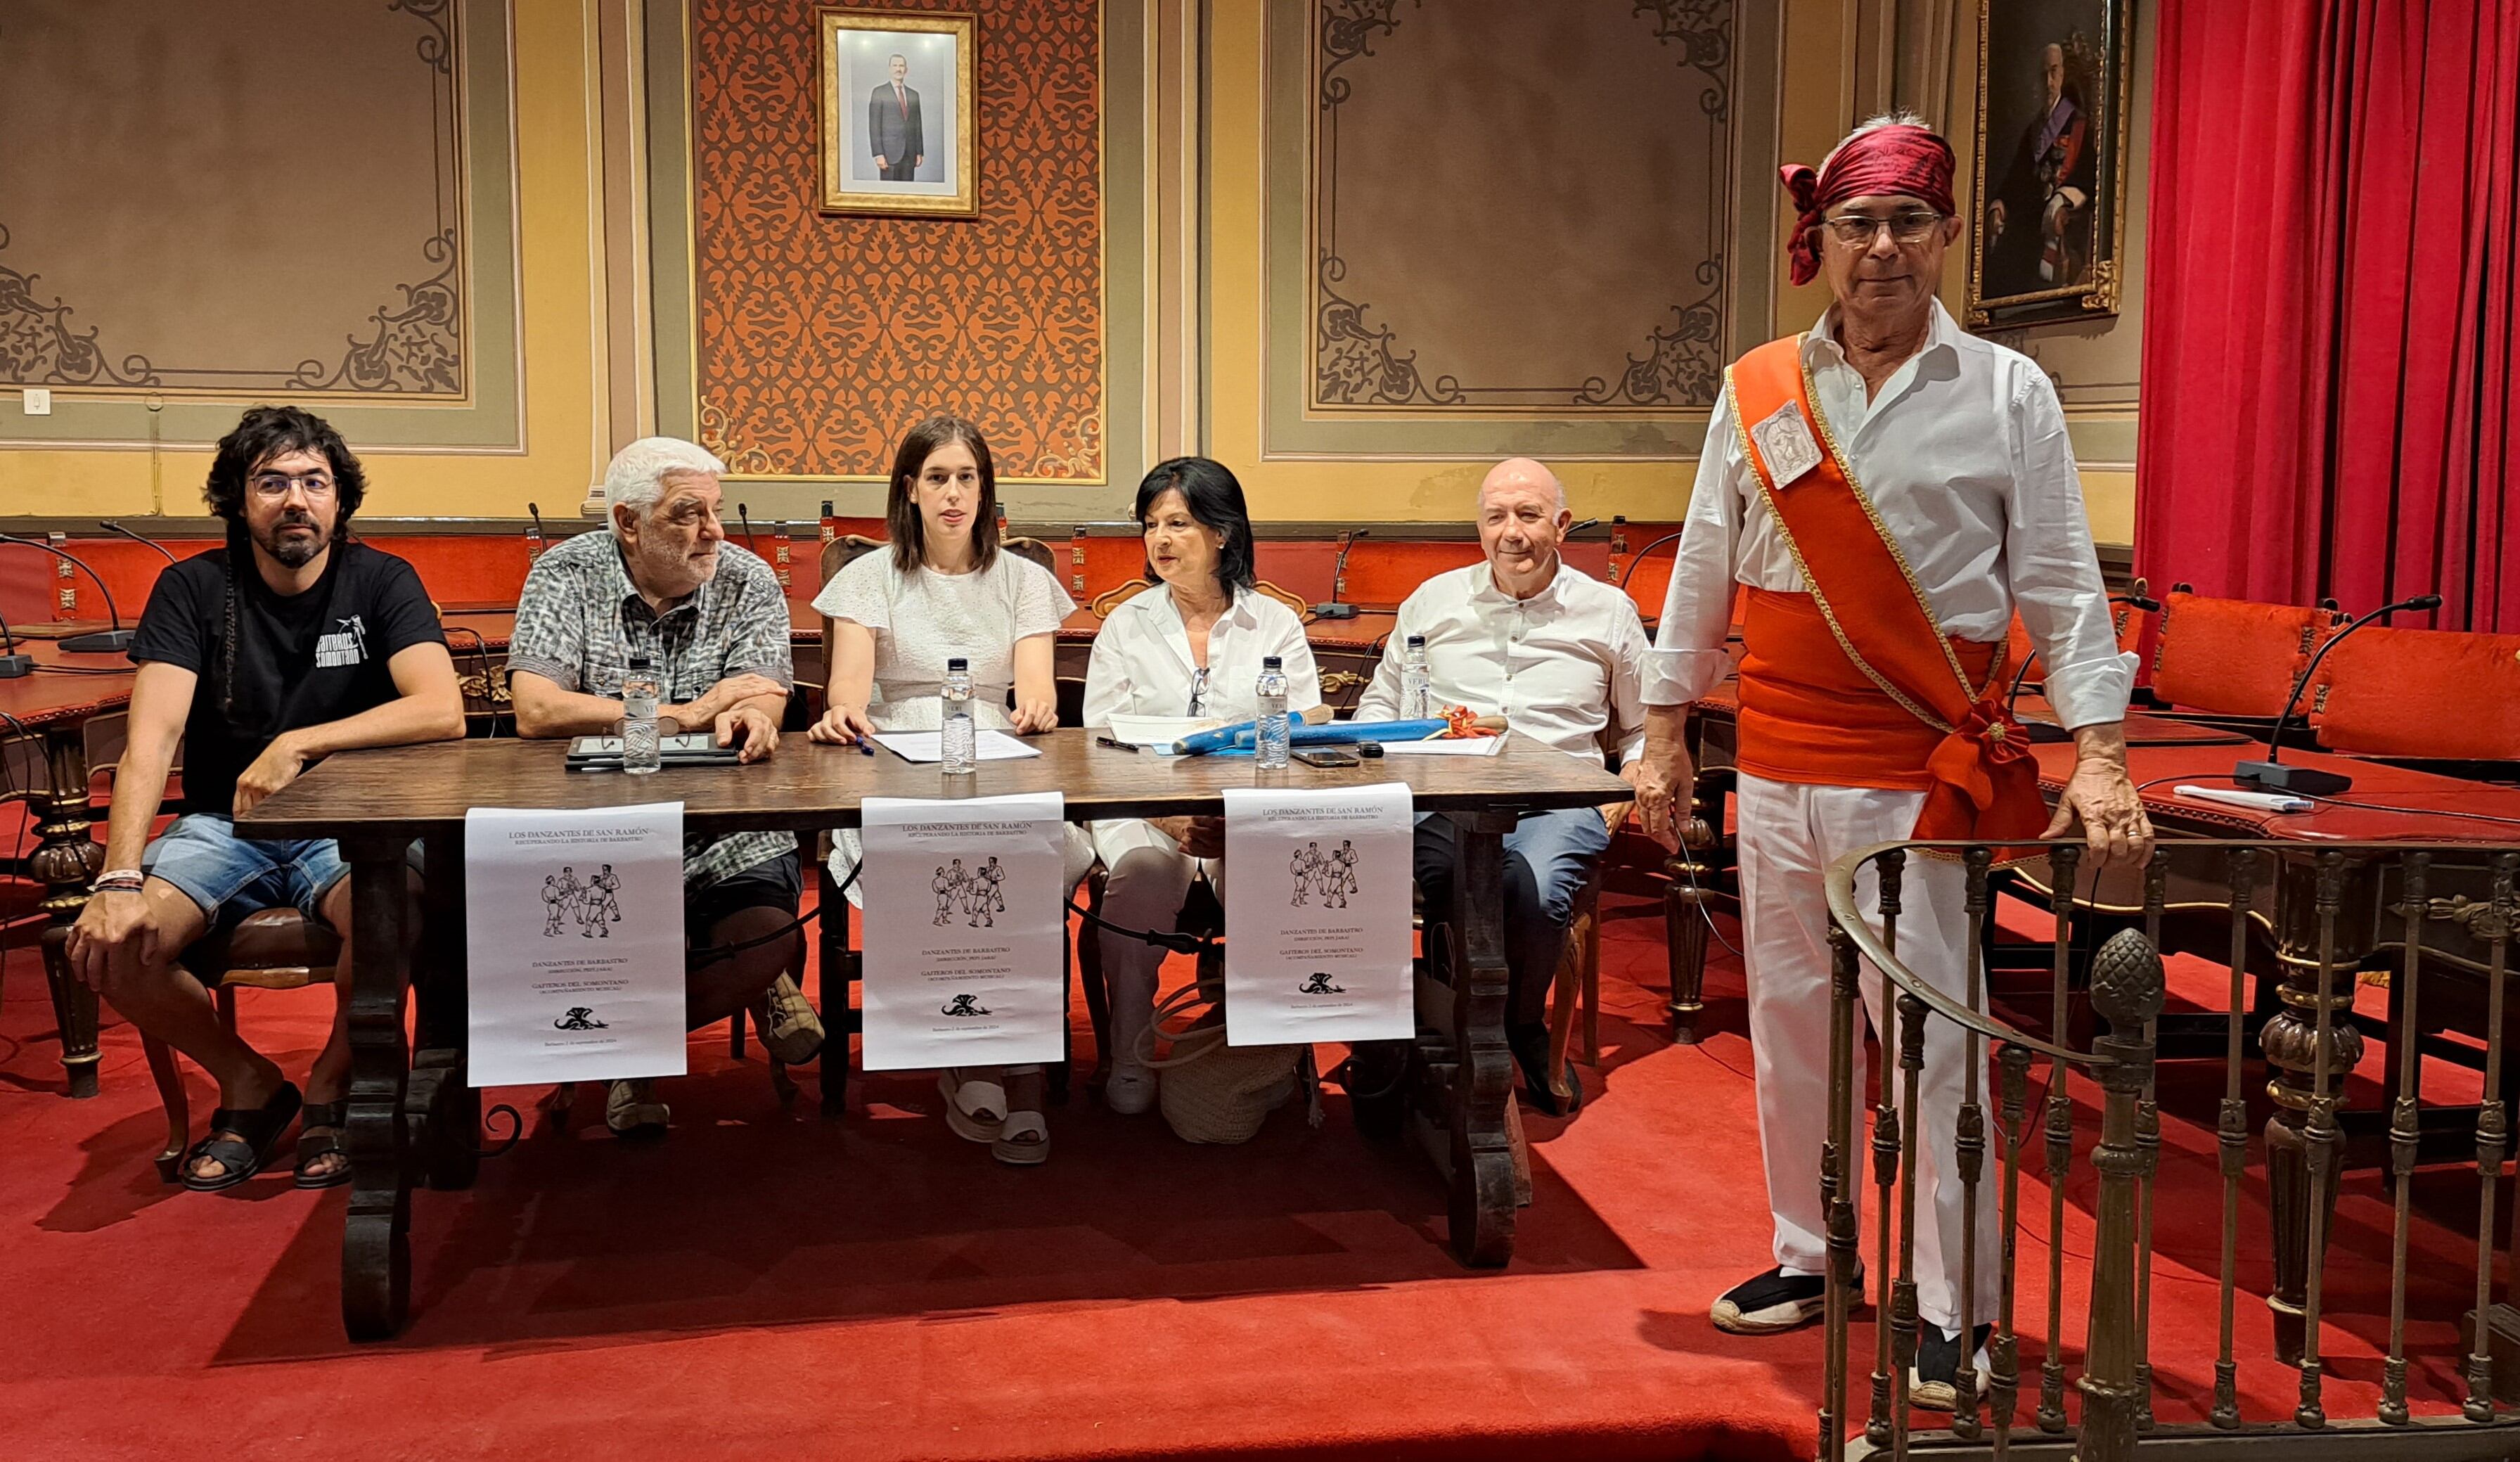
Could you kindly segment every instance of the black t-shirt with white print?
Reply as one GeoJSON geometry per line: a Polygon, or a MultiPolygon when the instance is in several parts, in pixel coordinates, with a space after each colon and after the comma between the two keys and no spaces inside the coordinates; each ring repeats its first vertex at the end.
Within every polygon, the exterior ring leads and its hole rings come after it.
{"type": "Polygon", "coordinates": [[[232,703],[227,695],[226,604],[230,548],[210,551],[166,567],[156,582],[128,654],[134,662],[162,662],[199,674],[186,729],[183,785],[189,810],[224,815],[231,811],[237,778],[283,732],[336,721],[391,702],[398,694],[387,667],[392,656],[414,645],[445,642],[438,617],[415,571],[405,560],[356,541],[336,541],[326,571],[312,587],[294,596],[279,596],[265,583],[247,551],[237,572],[239,640],[233,662],[236,682],[232,703]]]}

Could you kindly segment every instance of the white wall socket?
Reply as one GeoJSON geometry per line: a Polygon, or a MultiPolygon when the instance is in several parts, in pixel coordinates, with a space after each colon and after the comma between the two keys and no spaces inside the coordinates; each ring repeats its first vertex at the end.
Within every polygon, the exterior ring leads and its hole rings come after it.
{"type": "Polygon", "coordinates": [[[52,394],[49,388],[27,388],[22,392],[24,414],[31,416],[49,416],[52,411],[52,394]]]}

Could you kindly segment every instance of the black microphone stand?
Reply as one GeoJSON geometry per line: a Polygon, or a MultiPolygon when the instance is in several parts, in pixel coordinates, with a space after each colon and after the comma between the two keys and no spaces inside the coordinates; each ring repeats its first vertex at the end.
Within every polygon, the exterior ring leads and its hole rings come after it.
{"type": "Polygon", "coordinates": [[[32,658],[18,651],[13,635],[4,617],[0,617],[0,679],[20,678],[30,674],[35,666],[32,658]]]}
{"type": "Polygon", "coordinates": [[[1316,619],[1342,619],[1355,617],[1359,612],[1354,605],[1342,603],[1344,566],[1355,543],[1369,534],[1369,529],[1360,526],[1343,537],[1334,565],[1332,591],[1330,601],[1311,607],[1316,619]]]}
{"type": "Polygon", "coordinates": [[[171,565],[179,562],[176,556],[157,542],[129,528],[116,521],[101,520],[99,525],[107,530],[130,539],[157,552],[171,565]]]}
{"type": "Polygon", "coordinates": [[[128,651],[134,632],[122,626],[110,589],[95,570],[76,557],[45,541],[20,535],[0,533],[0,541],[37,548],[55,556],[82,571],[96,583],[106,603],[111,627],[107,630],[70,636],[61,641],[60,646],[65,652],[112,654],[128,651]]]}
{"type": "Polygon", "coordinates": [[[548,551],[549,545],[537,504],[529,501],[527,505],[535,543],[531,556],[537,558],[544,552],[548,551]]]}
{"type": "Polygon", "coordinates": [[[748,517],[748,505],[739,500],[738,506],[739,517],[746,541],[746,549],[758,556],[758,551],[754,536],[754,532],[748,517]]]}
{"type": "Polygon", "coordinates": [[[2244,786],[2308,797],[2331,797],[2349,790],[2353,780],[2342,773],[2280,764],[2281,738],[2291,715],[2324,657],[2350,635],[2381,617],[2399,611],[2422,612],[2438,609],[2444,601],[2439,594],[2429,594],[2384,606],[2355,620],[2322,644],[2299,676],[2270,735],[2268,759],[2261,761],[2241,761],[2235,768],[2232,780],[2244,786]]]}

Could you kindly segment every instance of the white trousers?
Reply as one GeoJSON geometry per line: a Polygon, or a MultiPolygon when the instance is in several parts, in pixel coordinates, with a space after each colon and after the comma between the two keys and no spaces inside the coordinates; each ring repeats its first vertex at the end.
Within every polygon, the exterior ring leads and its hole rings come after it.
{"type": "MultiPolygon", "coordinates": [[[[1102,916],[1124,929],[1173,931],[1192,880],[1202,870],[1222,897],[1225,860],[1194,858],[1150,822],[1135,819],[1111,819],[1091,823],[1093,845],[1106,871],[1102,916]]],[[[1111,1054],[1115,1072],[1144,1071],[1137,1044],[1150,1022],[1166,950],[1105,929],[1097,931],[1109,998],[1111,1054]]]]}
{"type": "MultiPolygon", "coordinates": [[[[1826,1231],[1819,1177],[1828,1121],[1827,1090],[1831,989],[1825,872],[1850,851],[1910,838],[1925,794],[1777,783],[1743,773],[1737,777],[1738,870],[1742,893],[1749,1017],[1776,1261],[1790,1270],[1824,1273],[1826,1231]]],[[[1951,1331],[1958,1324],[1957,1270],[1960,1267],[1964,1213],[1955,1151],[1966,1058],[1964,1031],[1948,1021],[1929,1018],[1919,1088],[1917,1188],[1914,1262],[1919,1314],[1951,1331]]],[[[1958,1001],[1964,1000],[1968,929],[1962,866],[1913,853],[1906,860],[1894,949],[1902,964],[1958,1001]]],[[[1989,1148],[1978,1188],[1974,1321],[1989,1324],[1998,1312],[2002,1231],[1996,1145],[1990,1120],[1989,1148]]],[[[1868,1228],[1877,1215],[1863,1108],[1866,1061],[1860,1029],[1855,1047],[1853,1147],[1848,1160],[1858,1211],[1868,1228]]],[[[1874,1031],[1893,1031],[1878,970],[1867,960],[1861,970],[1862,996],[1874,1031]]],[[[1883,1034],[1882,1048],[1893,1105],[1903,1090],[1895,1035],[1883,1034]]],[[[1856,887],[1865,913],[1878,920],[1877,878],[1868,866],[1856,887]]],[[[1872,1274],[1876,1294],[1885,1295],[1892,1275],[1872,1274]]],[[[1994,1090],[1981,1071],[1981,1100],[1992,1106],[1994,1090]]],[[[1862,1246],[1867,1256],[1877,1256],[1876,1236],[1862,1246]]]]}

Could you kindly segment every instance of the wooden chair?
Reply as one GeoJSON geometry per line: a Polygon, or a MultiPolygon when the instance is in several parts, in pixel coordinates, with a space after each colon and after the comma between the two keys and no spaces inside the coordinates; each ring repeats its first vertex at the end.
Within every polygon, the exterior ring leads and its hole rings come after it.
{"type": "Polygon", "coordinates": [[[2311,609],[2198,596],[2180,583],[2164,601],[2151,669],[2150,690],[2182,718],[2261,731],[2270,726],[2293,691],[2314,652],[2342,622],[2331,602],[2311,609]]]}
{"type": "MultiPolygon", "coordinates": [[[[184,951],[179,962],[213,993],[222,1025],[233,1034],[237,1028],[239,988],[296,989],[312,985],[333,986],[341,947],[339,936],[292,908],[263,910],[247,916],[230,930],[205,937],[184,951]]],[[[189,1099],[174,1050],[161,1041],[143,1035],[144,1052],[160,1095],[168,1124],[167,1144],[154,1160],[161,1182],[180,1181],[183,1157],[190,1144],[189,1099]]]]}

